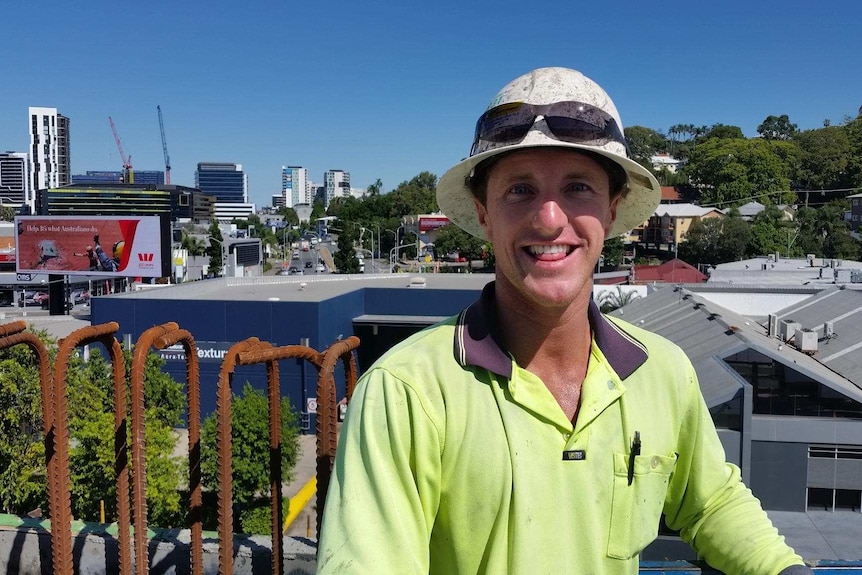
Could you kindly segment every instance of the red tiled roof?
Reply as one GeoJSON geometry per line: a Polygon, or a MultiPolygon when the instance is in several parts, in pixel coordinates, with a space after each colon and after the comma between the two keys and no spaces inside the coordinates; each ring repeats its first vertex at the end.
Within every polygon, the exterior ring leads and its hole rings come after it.
{"type": "Polygon", "coordinates": [[[661,186],[661,201],[677,201],[681,200],[681,197],[674,186],[661,186]]]}
{"type": "Polygon", "coordinates": [[[635,283],[655,282],[672,283],[705,283],[708,277],[689,264],[679,259],[673,259],[658,266],[642,265],[635,265],[634,279],[635,283]]]}

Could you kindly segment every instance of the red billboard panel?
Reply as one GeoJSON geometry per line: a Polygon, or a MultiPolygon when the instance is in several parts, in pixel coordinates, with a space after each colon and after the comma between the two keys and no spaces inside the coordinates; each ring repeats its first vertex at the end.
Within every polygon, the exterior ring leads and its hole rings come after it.
{"type": "Polygon", "coordinates": [[[419,227],[420,233],[423,233],[433,231],[450,223],[450,220],[444,216],[421,216],[419,219],[419,227]]]}
{"type": "Polygon", "coordinates": [[[90,216],[86,217],[64,216],[19,216],[15,218],[17,265],[15,270],[19,273],[50,273],[76,275],[96,275],[101,276],[116,274],[126,277],[164,277],[163,264],[169,264],[163,252],[161,217],[155,216],[90,216]]]}

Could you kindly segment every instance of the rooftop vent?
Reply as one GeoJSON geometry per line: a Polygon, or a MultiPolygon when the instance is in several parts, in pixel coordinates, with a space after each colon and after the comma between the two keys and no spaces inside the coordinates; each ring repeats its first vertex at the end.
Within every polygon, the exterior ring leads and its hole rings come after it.
{"type": "Polygon", "coordinates": [[[797,329],[795,333],[794,344],[799,351],[810,355],[816,353],[818,350],[818,339],[817,332],[809,329],[797,329]]]}
{"type": "Polygon", "coordinates": [[[409,283],[408,288],[426,288],[426,282],[425,278],[420,276],[416,276],[411,278],[409,283]]]}
{"type": "Polygon", "coordinates": [[[797,330],[801,330],[802,326],[798,323],[789,318],[785,320],[781,320],[779,328],[779,335],[781,340],[785,342],[793,338],[797,330]]]}

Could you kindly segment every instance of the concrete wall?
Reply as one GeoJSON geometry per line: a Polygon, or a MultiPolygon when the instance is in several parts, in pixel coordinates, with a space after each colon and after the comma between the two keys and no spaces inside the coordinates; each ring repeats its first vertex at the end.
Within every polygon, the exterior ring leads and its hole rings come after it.
{"type": "Polygon", "coordinates": [[[806,490],[808,459],[808,445],[804,443],[774,442],[752,441],[752,458],[751,480],[749,486],[756,497],[760,499],[764,509],[784,511],[806,511],[806,490]]]}

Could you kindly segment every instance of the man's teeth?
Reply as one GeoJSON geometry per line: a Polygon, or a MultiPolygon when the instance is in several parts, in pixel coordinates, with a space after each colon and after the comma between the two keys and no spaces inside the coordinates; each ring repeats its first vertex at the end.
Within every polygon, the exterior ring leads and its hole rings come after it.
{"type": "Polygon", "coordinates": [[[537,245],[529,246],[529,252],[534,255],[548,254],[567,253],[569,247],[565,245],[556,244],[554,245],[537,245]]]}

